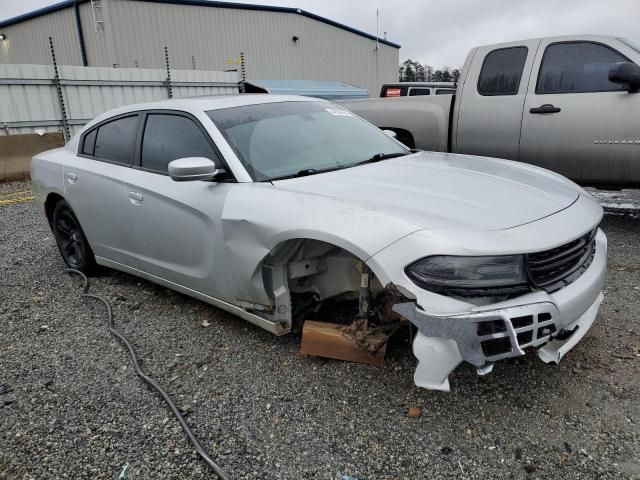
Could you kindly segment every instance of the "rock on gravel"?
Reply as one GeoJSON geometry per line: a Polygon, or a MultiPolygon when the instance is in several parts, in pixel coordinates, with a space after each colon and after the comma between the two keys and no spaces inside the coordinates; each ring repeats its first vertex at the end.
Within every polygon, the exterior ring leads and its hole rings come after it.
{"type": "MultiPolygon", "coordinates": [[[[411,379],[416,362],[404,341],[389,345],[386,364],[380,367],[299,356],[296,336],[277,338],[233,316],[179,294],[125,274],[104,270],[92,280],[92,291],[110,297],[118,326],[129,336],[141,354],[143,367],[169,390],[202,441],[232,479],[339,479],[344,476],[366,480],[442,478],[463,479],[605,479],[640,478],[640,327],[637,320],[640,309],[640,220],[627,215],[607,215],[603,223],[610,244],[610,269],[606,285],[606,297],[595,326],[581,344],[557,366],[543,365],[534,355],[497,364],[492,374],[480,378],[470,366],[461,366],[452,377],[450,394],[417,389],[411,379]],[[421,409],[420,417],[407,417],[410,406],[421,409]]],[[[65,273],[51,233],[32,202],[0,206],[0,479],[116,478],[128,463],[127,479],[212,478],[162,401],[137,378],[122,347],[107,333],[102,306],[80,299],[80,284],[65,273]]],[[[28,188],[28,184],[0,184],[0,193],[28,188]]]]}

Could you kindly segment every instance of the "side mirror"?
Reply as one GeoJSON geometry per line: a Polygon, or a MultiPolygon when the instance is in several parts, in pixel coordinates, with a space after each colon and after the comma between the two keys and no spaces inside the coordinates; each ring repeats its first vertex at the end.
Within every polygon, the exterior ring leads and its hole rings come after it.
{"type": "Polygon", "coordinates": [[[210,180],[226,171],[222,168],[219,168],[212,160],[202,157],[188,157],[171,161],[168,165],[168,172],[171,179],[178,182],[204,180],[210,180]]]}
{"type": "Polygon", "coordinates": [[[397,134],[395,131],[386,129],[381,130],[388,136],[392,138],[396,139],[397,135],[397,134]]]}
{"type": "Polygon", "coordinates": [[[634,63],[626,62],[620,62],[613,64],[609,71],[609,81],[620,84],[626,85],[630,93],[636,93],[640,88],[640,67],[634,63]]]}

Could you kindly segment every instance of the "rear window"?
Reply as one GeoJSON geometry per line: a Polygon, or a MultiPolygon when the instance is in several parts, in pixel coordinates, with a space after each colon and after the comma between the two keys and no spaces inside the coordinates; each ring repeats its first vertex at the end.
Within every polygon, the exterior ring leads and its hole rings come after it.
{"type": "Polygon", "coordinates": [[[590,42],[566,42],[553,44],[546,48],[542,62],[536,87],[536,94],[592,92],[613,91],[624,90],[625,86],[611,82],[608,78],[609,70],[614,63],[629,61],[623,55],[604,45],[590,42]]]}
{"type": "MultiPolygon", "coordinates": [[[[119,163],[131,163],[132,156],[137,132],[138,120],[138,115],[123,117],[102,125],[97,128],[97,133],[95,139],[94,155],[96,158],[119,163]]],[[[89,136],[85,137],[85,143],[89,136]]]]}
{"type": "Polygon", "coordinates": [[[453,89],[439,89],[434,93],[437,95],[451,95],[455,93],[457,91],[453,89]]]}
{"type": "Polygon", "coordinates": [[[411,88],[409,91],[409,96],[423,96],[430,95],[430,90],[427,88],[411,88]]]}
{"type": "Polygon", "coordinates": [[[407,87],[390,86],[388,87],[383,87],[382,95],[380,96],[385,97],[395,97],[406,96],[407,94],[407,87]]]}
{"type": "Polygon", "coordinates": [[[516,95],[518,92],[523,70],[527,58],[528,50],[526,46],[505,48],[492,51],[485,57],[479,78],[477,87],[478,91],[481,95],[491,95],[495,96],[504,95],[516,95]]]}

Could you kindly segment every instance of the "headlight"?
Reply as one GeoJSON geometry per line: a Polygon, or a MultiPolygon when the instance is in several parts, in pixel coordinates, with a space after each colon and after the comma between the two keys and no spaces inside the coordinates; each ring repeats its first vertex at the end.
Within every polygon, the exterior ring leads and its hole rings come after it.
{"type": "Polygon", "coordinates": [[[482,289],[501,289],[510,294],[513,286],[520,291],[528,289],[528,282],[524,262],[524,255],[511,255],[509,256],[486,256],[474,257],[452,256],[433,256],[422,259],[407,267],[405,271],[411,280],[419,286],[431,291],[464,294],[482,294],[482,289]]]}

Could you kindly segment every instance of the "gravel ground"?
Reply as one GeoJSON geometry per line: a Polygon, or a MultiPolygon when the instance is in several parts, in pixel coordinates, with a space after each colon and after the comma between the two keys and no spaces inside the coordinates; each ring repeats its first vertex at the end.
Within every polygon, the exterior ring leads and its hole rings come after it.
{"type": "MultiPolygon", "coordinates": [[[[451,377],[451,394],[421,390],[413,385],[412,376],[416,361],[405,345],[391,345],[385,366],[375,367],[300,356],[297,336],[278,338],[215,308],[125,274],[105,270],[92,280],[92,290],[111,298],[117,323],[141,352],[143,367],[167,387],[202,441],[232,479],[340,479],[345,475],[357,479],[487,478],[598,479],[640,478],[640,329],[637,318],[640,307],[640,215],[606,215],[603,226],[610,240],[610,268],[602,311],[588,336],[557,366],[546,366],[534,356],[498,363],[490,376],[478,377],[470,366],[461,366],[451,377]],[[410,406],[420,406],[423,415],[413,419],[406,414],[410,406]]],[[[122,347],[108,335],[101,306],[80,299],[80,284],[65,274],[51,233],[38,215],[35,202],[0,205],[0,479],[116,479],[127,464],[126,479],[212,478],[161,400],[137,378],[122,347]]],[[[0,195],[29,188],[27,183],[0,184],[0,195]]]]}
{"type": "Polygon", "coordinates": [[[587,188],[588,191],[600,201],[604,208],[611,212],[620,213],[637,213],[640,209],[640,190],[634,189],[625,189],[614,191],[599,190],[594,188],[587,188]]]}

